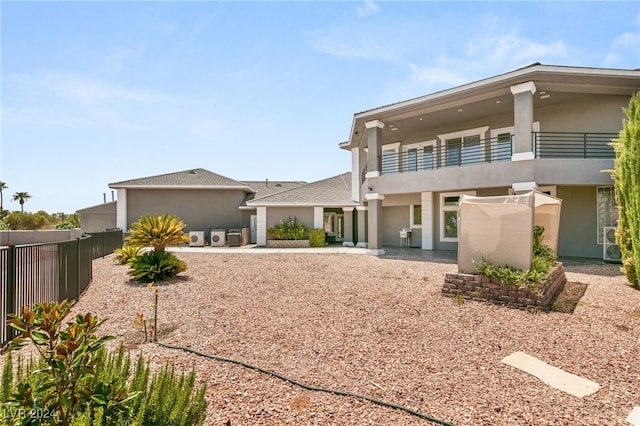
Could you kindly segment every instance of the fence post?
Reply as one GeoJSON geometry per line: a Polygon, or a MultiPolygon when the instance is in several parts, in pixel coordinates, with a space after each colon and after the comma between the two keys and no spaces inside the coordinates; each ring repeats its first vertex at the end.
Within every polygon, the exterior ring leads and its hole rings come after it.
{"type": "MultiPolygon", "coordinates": [[[[8,247],[7,258],[7,281],[6,304],[6,314],[17,314],[15,306],[16,304],[16,293],[15,289],[16,285],[16,265],[15,246],[11,245],[8,247]]],[[[11,341],[14,335],[15,335],[13,329],[9,326],[8,322],[5,322],[6,326],[6,337],[7,341],[11,341]]],[[[7,317],[3,320],[7,321],[7,317]]]]}
{"type": "Polygon", "coordinates": [[[78,299],[80,294],[80,288],[81,272],[82,268],[81,261],[81,251],[80,240],[79,236],[76,240],[77,256],[76,255],[77,265],[77,273],[76,286],[75,299],[78,299]]]}

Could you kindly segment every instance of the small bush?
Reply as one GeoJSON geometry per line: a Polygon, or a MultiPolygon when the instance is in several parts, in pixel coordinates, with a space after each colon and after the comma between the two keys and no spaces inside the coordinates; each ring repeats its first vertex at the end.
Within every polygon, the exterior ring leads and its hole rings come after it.
{"type": "Polygon", "coordinates": [[[166,365],[151,376],[149,364],[140,354],[133,370],[130,356],[121,345],[118,352],[108,352],[103,345],[112,336],[94,337],[102,321],[90,314],[80,315],[63,330],[64,319],[69,312],[68,302],[61,303],[36,305],[33,312],[24,308],[20,316],[13,316],[10,325],[21,333],[8,347],[15,350],[26,341],[32,341],[41,356],[36,360],[30,359],[25,363],[19,358],[15,369],[11,351],[7,356],[0,378],[0,410],[6,417],[22,408],[25,417],[15,424],[42,424],[80,426],[94,425],[109,426],[129,425],[134,426],[146,426],[159,425],[180,426],[203,425],[206,415],[205,385],[195,387],[195,372],[176,374],[174,367],[166,365]]]}
{"type": "Polygon", "coordinates": [[[298,219],[289,217],[287,223],[280,220],[278,224],[273,227],[268,229],[267,233],[270,239],[275,240],[303,240],[308,238],[308,229],[302,224],[297,222],[298,219]]]}
{"type": "Polygon", "coordinates": [[[175,276],[179,273],[184,271],[188,268],[185,263],[170,253],[165,251],[151,251],[138,256],[130,262],[131,269],[128,273],[132,276],[135,281],[145,283],[156,282],[166,280],[175,276]]]}
{"type": "Polygon", "coordinates": [[[125,265],[130,265],[133,260],[141,254],[142,248],[143,247],[130,245],[126,245],[120,248],[114,250],[115,258],[120,264],[125,265]]]}
{"type": "Polygon", "coordinates": [[[326,235],[323,229],[312,229],[309,233],[309,243],[310,247],[322,247],[325,245],[325,241],[326,235]]]}

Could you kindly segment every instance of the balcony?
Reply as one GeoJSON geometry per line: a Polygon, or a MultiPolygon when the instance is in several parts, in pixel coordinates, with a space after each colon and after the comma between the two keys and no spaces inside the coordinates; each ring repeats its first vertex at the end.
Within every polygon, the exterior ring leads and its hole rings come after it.
{"type": "Polygon", "coordinates": [[[533,132],[533,149],[536,158],[572,158],[595,159],[611,159],[615,158],[615,153],[613,149],[609,144],[611,140],[617,138],[619,134],[613,133],[579,133],[557,132],[533,132]]]}
{"type": "MultiPolygon", "coordinates": [[[[417,148],[406,149],[401,152],[387,151],[378,157],[379,169],[381,174],[407,173],[453,167],[511,161],[513,146],[513,134],[508,137],[502,135],[496,138],[482,139],[475,137],[450,140],[438,145],[428,145],[417,148]]],[[[609,143],[619,135],[615,133],[582,133],[560,132],[532,132],[534,158],[543,159],[558,158],[611,159],[615,158],[615,153],[609,143]]],[[[364,182],[367,169],[366,164],[362,172],[362,182],[364,182]]]]}

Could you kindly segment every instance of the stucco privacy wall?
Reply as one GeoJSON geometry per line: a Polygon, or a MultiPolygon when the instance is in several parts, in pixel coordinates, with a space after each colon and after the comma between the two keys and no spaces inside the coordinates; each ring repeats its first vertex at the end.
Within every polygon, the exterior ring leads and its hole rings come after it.
{"type": "Polygon", "coordinates": [[[5,245],[9,242],[14,245],[49,243],[72,240],[81,237],[83,232],[79,229],[73,229],[69,230],[24,230],[0,231],[0,245],[5,245]]]}
{"type": "Polygon", "coordinates": [[[115,201],[79,210],[77,211],[81,216],[81,230],[84,232],[102,232],[108,229],[117,227],[116,220],[116,212],[117,204],[115,201]]]}
{"type": "Polygon", "coordinates": [[[241,213],[238,207],[244,199],[246,193],[241,190],[208,190],[186,189],[164,189],[160,190],[148,189],[129,189],[127,197],[127,209],[128,227],[142,216],[150,214],[163,214],[168,213],[176,215],[186,224],[185,232],[200,230],[208,231],[210,227],[224,229],[241,228],[241,213]],[[171,200],[170,207],[171,211],[166,211],[168,207],[167,200],[171,200]]]}

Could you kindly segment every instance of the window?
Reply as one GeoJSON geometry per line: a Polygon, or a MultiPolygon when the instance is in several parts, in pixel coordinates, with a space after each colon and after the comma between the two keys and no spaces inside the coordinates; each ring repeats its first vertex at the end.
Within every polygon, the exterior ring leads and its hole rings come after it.
{"type": "Polygon", "coordinates": [[[496,143],[495,152],[492,153],[492,157],[493,161],[510,161],[512,153],[512,135],[509,133],[499,133],[496,138],[496,143]]]}
{"type": "Polygon", "coordinates": [[[434,159],[434,148],[436,141],[432,141],[422,142],[403,146],[403,156],[404,160],[403,167],[403,171],[408,172],[413,172],[423,170],[429,170],[435,168],[434,159]]]}
{"type": "Polygon", "coordinates": [[[421,210],[421,205],[411,205],[410,208],[410,218],[411,228],[421,228],[422,223],[421,216],[422,215],[421,210]]]}
{"type": "Polygon", "coordinates": [[[444,158],[444,162],[445,166],[457,166],[465,164],[470,164],[484,162],[485,158],[483,146],[483,140],[489,127],[487,126],[478,128],[445,134],[438,135],[445,149],[444,158]]]}
{"type": "Polygon", "coordinates": [[[395,142],[397,143],[387,144],[382,146],[381,167],[381,174],[391,173],[395,173],[399,172],[399,166],[398,162],[399,158],[398,152],[399,150],[400,142],[395,142]]]}
{"type": "Polygon", "coordinates": [[[475,191],[468,191],[470,192],[448,193],[444,193],[440,194],[440,241],[445,242],[457,242],[458,240],[457,230],[458,210],[459,201],[462,195],[475,195],[475,191]]]}
{"type": "Polygon", "coordinates": [[[597,244],[603,244],[603,239],[604,227],[613,227],[617,226],[618,220],[618,207],[615,198],[614,188],[611,186],[606,187],[597,187],[597,244]]]}

